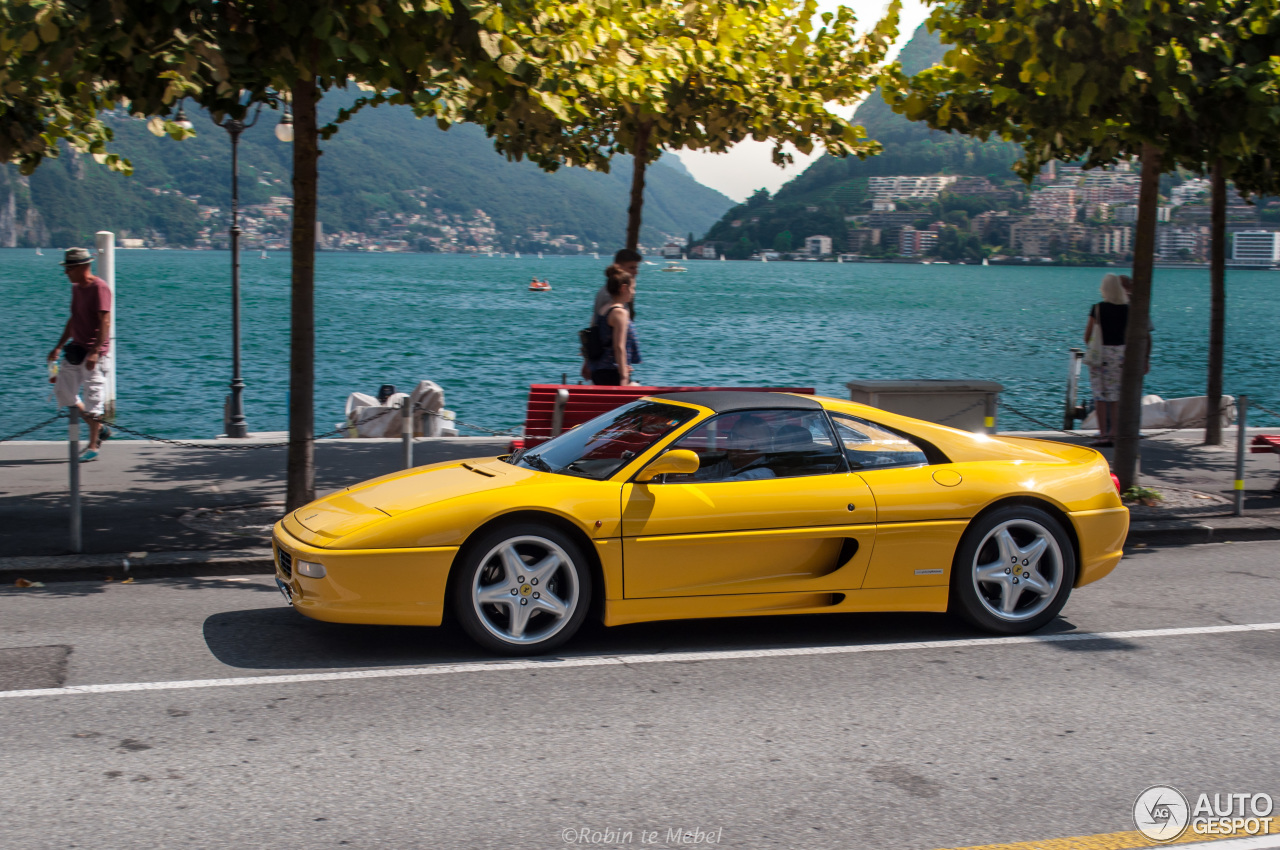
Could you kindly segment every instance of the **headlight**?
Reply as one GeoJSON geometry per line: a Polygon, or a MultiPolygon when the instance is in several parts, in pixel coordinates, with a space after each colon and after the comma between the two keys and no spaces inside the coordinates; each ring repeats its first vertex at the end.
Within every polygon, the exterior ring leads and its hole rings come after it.
{"type": "Polygon", "coordinates": [[[295,562],[294,568],[297,573],[308,577],[317,579],[326,577],[326,570],[324,566],[318,563],[299,560],[295,562]]]}

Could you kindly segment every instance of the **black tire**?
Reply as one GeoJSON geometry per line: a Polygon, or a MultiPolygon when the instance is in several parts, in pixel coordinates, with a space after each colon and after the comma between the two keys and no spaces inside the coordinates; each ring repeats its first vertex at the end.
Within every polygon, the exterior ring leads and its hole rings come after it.
{"type": "Polygon", "coordinates": [[[949,611],[975,626],[989,632],[1007,635],[1029,633],[1044,626],[1057,616],[1068,599],[1077,574],[1077,556],[1069,536],[1058,519],[1043,509],[1028,505],[1008,505],[979,517],[967,530],[957,551],[952,569],[949,611]]]}
{"type": "Polygon", "coordinates": [[[498,527],[469,542],[453,586],[453,609],[459,623],[474,641],[491,652],[506,655],[532,655],[548,652],[568,641],[580,627],[589,610],[593,590],[590,570],[579,545],[568,535],[553,526],[527,522],[498,527]]]}

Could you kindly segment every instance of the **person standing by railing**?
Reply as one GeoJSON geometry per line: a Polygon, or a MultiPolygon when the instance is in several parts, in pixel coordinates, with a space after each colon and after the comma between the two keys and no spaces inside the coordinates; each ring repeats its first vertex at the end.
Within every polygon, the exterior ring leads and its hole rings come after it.
{"type": "Polygon", "coordinates": [[[633,384],[631,366],[641,361],[634,324],[626,308],[633,300],[635,293],[635,281],[633,276],[616,264],[606,270],[606,288],[610,295],[610,303],[597,315],[594,330],[598,335],[600,355],[590,363],[592,384],[606,386],[625,386],[633,384]]]}
{"type": "Polygon", "coordinates": [[[1103,278],[1100,291],[1103,300],[1092,306],[1084,335],[1087,344],[1095,333],[1101,334],[1101,362],[1089,366],[1091,387],[1094,395],[1099,437],[1091,444],[1096,447],[1112,447],[1114,443],[1122,371],[1125,357],[1125,337],[1129,306],[1129,299],[1119,275],[1108,273],[1103,278]]]}
{"type": "Polygon", "coordinates": [[[88,421],[90,437],[88,447],[80,456],[80,461],[87,462],[97,459],[102,435],[101,417],[104,411],[107,381],[105,356],[110,345],[111,291],[106,282],[92,273],[92,256],[86,248],[68,248],[62,266],[72,285],[71,314],[57,343],[47,356],[51,363],[63,357],[55,381],[55,391],[59,404],[64,407],[77,406],[88,421]],[[84,399],[79,399],[82,388],[84,399]]]}
{"type": "MultiPolygon", "coordinates": [[[[631,275],[633,282],[637,278],[642,256],[636,251],[624,248],[616,252],[612,266],[619,268],[631,275]]],[[[612,302],[613,296],[609,293],[607,282],[597,292],[594,302],[591,321],[587,332],[592,333],[598,317],[612,302]]],[[[592,380],[591,367],[591,362],[584,349],[581,375],[584,380],[592,380]]],[[[634,303],[627,304],[629,316],[634,317],[634,303]]]]}

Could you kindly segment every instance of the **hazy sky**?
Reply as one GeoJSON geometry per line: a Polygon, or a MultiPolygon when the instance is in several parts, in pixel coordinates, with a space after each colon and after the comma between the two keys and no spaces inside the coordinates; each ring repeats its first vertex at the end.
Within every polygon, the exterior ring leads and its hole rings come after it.
{"type": "MultiPolygon", "coordinates": [[[[771,159],[772,144],[747,140],[723,154],[683,151],[678,152],[679,158],[701,183],[716,189],[735,200],[742,201],[760,186],[775,191],[801,171],[823,151],[819,146],[809,158],[795,152],[796,162],[786,170],[774,166],[771,159]]],[[[846,5],[854,9],[860,25],[869,24],[882,16],[887,3],[883,0],[851,0],[841,3],[830,0],[819,0],[819,11],[834,11],[837,6],[846,5]]],[[[899,28],[900,34],[899,47],[907,41],[928,14],[928,8],[918,0],[904,0],[899,28]]],[[[849,117],[854,109],[849,108],[845,113],[849,117]]]]}

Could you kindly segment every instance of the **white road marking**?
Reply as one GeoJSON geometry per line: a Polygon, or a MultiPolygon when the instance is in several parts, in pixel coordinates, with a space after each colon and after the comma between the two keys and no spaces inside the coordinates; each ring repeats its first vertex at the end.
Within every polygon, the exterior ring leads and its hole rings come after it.
{"type": "Polygon", "coordinates": [[[721,650],[627,655],[490,661],[301,674],[291,674],[209,679],[86,685],[39,689],[0,691],[0,698],[59,696],[301,683],[429,676],[471,673],[601,667],[659,663],[686,663],[768,658],[825,656],[932,649],[949,649],[1089,641],[1123,640],[1252,632],[1280,631],[1280,623],[1249,624],[989,638],[744,650],[721,650]]]}

